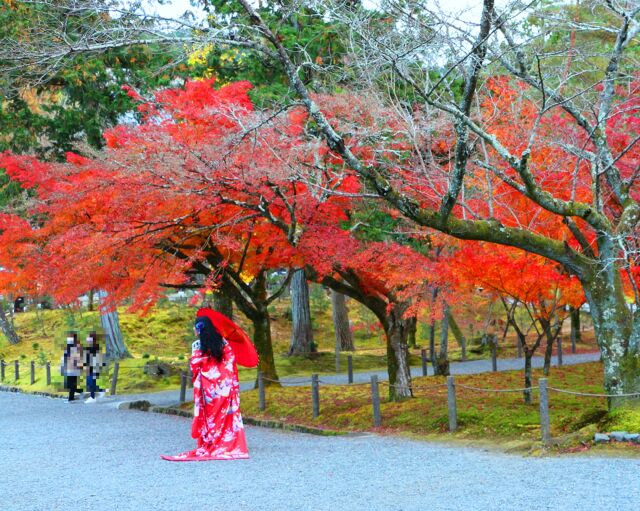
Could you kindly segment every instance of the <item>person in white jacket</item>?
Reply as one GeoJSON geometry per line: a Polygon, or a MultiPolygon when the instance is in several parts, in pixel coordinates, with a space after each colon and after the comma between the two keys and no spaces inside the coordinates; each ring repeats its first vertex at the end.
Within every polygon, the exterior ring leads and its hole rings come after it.
{"type": "Polygon", "coordinates": [[[64,377],[64,387],[69,390],[68,401],[70,402],[75,401],[75,392],[83,392],[78,387],[78,380],[81,375],[83,363],[83,351],[76,332],[69,332],[66,341],[66,348],[61,359],[61,373],[64,377]]]}

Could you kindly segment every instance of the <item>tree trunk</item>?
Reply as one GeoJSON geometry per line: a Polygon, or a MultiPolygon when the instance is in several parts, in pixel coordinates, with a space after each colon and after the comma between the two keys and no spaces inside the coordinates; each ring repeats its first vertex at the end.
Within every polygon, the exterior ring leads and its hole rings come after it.
{"type": "Polygon", "coordinates": [[[397,304],[387,315],[383,324],[387,340],[387,360],[389,379],[389,399],[392,401],[399,401],[407,398],[412,397],[411,384],[411,377],[408,356],[407,336],[408,332],[408,320],[403,319],[402,316],[405,309],[402,305],[397,304]]]}
{"type": "Polygon", "coordinates": [[[461,360],[464,361],[466,360],[466,338],[456,321],[453,315],[449,311],[449,326],[461,349],[461,360]]]}
{"type": "Polygon", "coordinates": [[[521,338],[519,337],[521,336],[517,336],[516,345],[516,358],[522,358],[522,351],[523,347],[521,338]]]}
{"type": "Polygon", "coordinates": [[[331,289],[331,295],[333,315],[333,320],[337,346],[339,346],[340,351],[354,351],[353,338],[349,324],[348,309],[346,305],[345,295],[341,294],[331,289]]]}
{"type": "Polygon", "coordinates": [[[580,309],[572,307],[570,309],[570,325],[571,323],[570,337],[572,349],[572,353],[576,353],[576,343],[581,341],[580,309]]]}
{"type": "Polygon", "coordinates": [[[15,329],[11,320],[7,317],[4,306],[4,302],[0,302],[0,329],[3,333],[7,339],[10,344],[14,345],[19,343],[20,339],[15,329]]]}
{"type": "Polygon", "coordinates": [[[227,295],[219,291],[213,294],[214,305],[214,309],[219,312],[231,319],[233,319],[233,302],[231,298],[227,295]]]}
{"type": "Polygon", "coordinates": [[[437,356],[435,350],[435,321],[436,320],[432,319],[429,326],[429,354],[432,367],[436,368],[435,367],[437,363],[437,356]]]}
{"type": "Polygon", "coordinates": [[[409,347],[416,348],[417,346],[416,338],[417,330],[417,317],[413,316],[408,319],[407,322],[408,333],[407,334],[407,343],[409,347]]]}
{"type": "Polygon", "coordinates": [[[543,325],[543,329],[545,334],[546,342],[544,356],[543,373],[545,377],[549,376],[553,351],[554,339],[550,331],[550,325],[543,325]]]}
{"type": "Polygon", "coordinates": [[[268,312],[265,307],[252,318],[254,330],[253,341],[259,356],[258,370],[262,372],[264,377],[269,379],[264,381],[266,385],[273,385],[278,383],[279,378],[276,370],[271,337],[270,320],[268,312]]]}
{"type": "Polygon", "coordinates": [[[94,291],[92,288],[88,293],[88,311],[94,311],[94,291]]]}
{"type": "Polygon", "coordinates": [[[120,330],[119,317],[117,310],[114,310],[109,312],[101,310],[100,314],[101,324],[105,334],[106,354],[108,359],[113,360],[117,360],[129,357],[131,356],[126,347],[120,330]]]}
{"type": "Polygon", "coordinates": [[[440,348],[434,368],[434,375],[448,376],[450,373],[449,369],[448,350],[449,317],[449,307],[445,303],[444,310],[444,315],[441,324],[441,333],[440,348]]]}
{"type": "MultiPolygon", "coordinates": [[[[607,394],[624,394],[640,392],[640,357],[638,352],[640,345],[640,309],[633,313],[626,302],[622,281],[613,256],[609,264],[595,267],[590,274],[583,276],[583,284],[590,309],[597,341],[601,352],[604,365],[604,386],[607,394]]],[[[609,399],[609,408],[615,408],[632,401],[635,406],[640,399],[636,397],[621,397],[609,399]]],[[[604,254],[605,249],[609,248],[602,241],[598,244],[600,252],[604,254]]]]}
{"type": "MultiPolygon", "coordinates": [[[[532,385],[532,358],[535,352],[535,348],[531,349],[526,346],[522,339],[520,341],[523,346],[524,355],[525,357],[524,380],[526,389],[531,389],[532,385]]],[[[531,390],[524,390],[524,404],[531,404],[532,402],[531,390]]]]}
{"type": "Polygon", "coordinates": [[[268,385],[278,385],[279,378],[276,370],[271,337],[270,320],[266,302],[267,297],[265,272],[261,272],[256,278],[255,288],[256,294],[253,301],[255,306],[255,310],[252,314],[250,318],[253,324],[254,332],[253,340],[259,356],[259,361],[258,370],[262,372],[264,377],[269,379],[264,382],[268,385]]]}
{"type": "Polygon", "coordinates": [[[312,330],[309,297],[309,289],[304,269],[294,271],[290,285],[292,316],[292,332],[290,346],[288,352],[289,355],[308,355],[316,351],[312,330]]]}

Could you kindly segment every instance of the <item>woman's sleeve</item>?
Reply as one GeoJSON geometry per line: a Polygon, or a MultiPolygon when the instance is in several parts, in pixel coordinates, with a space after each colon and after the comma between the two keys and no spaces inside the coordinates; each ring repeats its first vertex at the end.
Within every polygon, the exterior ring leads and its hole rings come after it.
{"type": "Polygon", "coordinates": [[[190,358],[190,365],[192,380],[193,383],[197,377],[202,369],[202,366],[205,359],[199,352],[195,354],[190,358]]]}

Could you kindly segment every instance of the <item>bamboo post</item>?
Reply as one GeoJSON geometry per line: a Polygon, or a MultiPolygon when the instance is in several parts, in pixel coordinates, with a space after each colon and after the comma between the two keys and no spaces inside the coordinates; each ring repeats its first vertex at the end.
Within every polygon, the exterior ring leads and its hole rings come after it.
{"type": "Polygon", "coordinates": [[[320,412],[319,389],[319,380],[317,374],[312,374],[312,379],[311,384],[312,390],[313,412],[313,417],[314,419],[318,418],[320,412]]]}
{"type": "Polygon", "coordinates": [[[6,364],[4,360],[0,360],[0,381],[4,382],[5,376],[5,366],[6,364]]]}
{"type": "Polygon", "coordinates": [[[180,376],[180,394],[179,399],[181,403],[184,403],[186,400],[187,374],[183,371],[181,371],[180,376]]]}
{"type": "Polygon", "coordinates": [[[457,407],[455,389],[455,382],[453,376],[447,376],[448,402],[448,409],[449,431],[454,433],[457,429],[457,407]]]}
{"type": "Polygon", "coordinates": [[[110,395],[112,396],[116,395],[117,380],[118,376],[119,368],[119,363],[117,360],[114,364],[113,372],[111,382],[110,395]]]}
{"type": "Polygon", "coordinates": [[[421,349],[421,356],[422,370],[422,374],[423,376],[427,376],[427,350],[425,349],[421,349]]]}
{"type": "Polygon", "coordinates": [[[36,362],[32,361],[30,363],[30,383],[32,386],[35,382],[35,363],[36,362]]]}
{"type": "Polygon", "coordinates": [[[51,372],[50,361],[47,361],[45,365],[46,375],[46,385],[49,386],[51,385],[51,372]]]}
{"type": "Polygon", "coordinates": [[[266,408],[266,399],[265,386],[264,379],[262,371],[258,371],[258,381],[259,403],[259,410],[263,412],[266,408]]]}
{"type": "Polygon", "coordinates": [[[348,382],[349,384],[353,383],[353,359],[352,355],[348,355],[347,357],[348,369],[348,382]]]}
{"type": "Polygon", "coordinates": [[[371,389],[372,401],[373,421],[375,427],[381,426],[381,418],[380,403],[379,390],[378,375],[371,375],[371,389]]]}
{"type": "Polygon", "coordinates": [[[16,360],[14,362],[14,369],[15,379],[16,381],[19,380],[19,362],[20,361],[16,360]]]}
{"type": "Polygon", "coordinates": [[[540,400],[539,404],[540,412],[541,439],[544,444],[548,444],[551,438],[550,428],[549,407],[547,384],[547,379],[542,377],[539,381],[539,386],[540,400]]]}

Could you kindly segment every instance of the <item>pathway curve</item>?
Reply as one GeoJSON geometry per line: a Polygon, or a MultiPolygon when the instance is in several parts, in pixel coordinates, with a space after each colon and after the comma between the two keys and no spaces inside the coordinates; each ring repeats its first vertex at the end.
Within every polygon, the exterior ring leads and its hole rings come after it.
{"type": "Polygon", "coordinates": [[[89,511],[105,509],[123,511],[188,511],[206,509],[233,511],[393,511],[540,510],[567,511],[638,510],[640,460],[596,457],[526,458],[472,449],[381,436],[325,437],[250,427],[246,428],[251,460],[189,463],[172,463],[161,460],[159,455],[176,453],[192,448],[189,419],[171,416],[122,410],[21,394],[0,393],[0,508],[4,511],[89,511]]]}
{"type": "MultiPolygon", "coordinates": [[[[179,390],[171,390],[151,393],[128,394],[118,395],[106,401],[117,402],[145,399],[155,405],[166,406],[179,402],[179,390]]],[[[475,361],[457,362],[451,363],[450,368],[451,374],[476,374],[492,371],[491,360],[473,360],[475,361]]],[[[600,352],[572,354],[563,356],[563,364],[572,365],[596,361],[600,360],[600,352]]],[[[509,359],[498,359],[498,371],[519,370],[524,368],[524,358],[511,358],[509,359]]],[[[369,382],[372,375],[376,374],[381,381],[388,380],[388,374],[385,370],[354,373],[354,383],[362,383],[369,382]]],[[[348,380],[346,372],[339,374],[324,374],[320,375],[321,382],[332,384],[346,384],[348,380]]],[[[281,378],[281,382],[291,385],[309,385],[309,383],[300,383],[301,380],[310,381],[310,378],[296,376],[281,378]]],[[[544,357],[534,357],[531,362],[534,368],[543,366],[544,357]]],[[[254,388],[254,381],[243,381],[241,385],[241,390],[248,390],[254,388]]],[[[422,367],[411,367],[412,377],[422,376],[422,367]]],[[[428,367],[428,374],[433,375],[432,367],[428,367]]],[[[188,399],[192,399],[190,389],[187,393],[188,399]]],[[[553,365],[555,366],[557,362],[554,356],[553,365]]]]}

